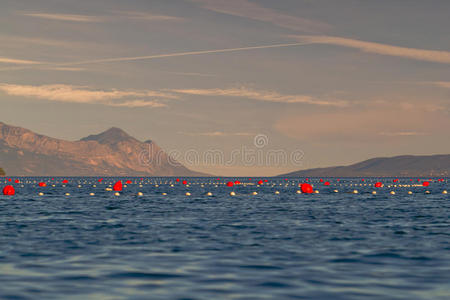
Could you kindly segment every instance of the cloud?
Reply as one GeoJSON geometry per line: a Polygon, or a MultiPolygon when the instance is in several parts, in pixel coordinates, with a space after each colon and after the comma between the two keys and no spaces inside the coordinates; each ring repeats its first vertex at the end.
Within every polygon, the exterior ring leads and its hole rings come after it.
{"type": "Polygon", "coordinates": [[[217,131],[213,131],[211,132],[206,132],[194,133],[190,133],[180,132],[180,134],[191,136],[199,136],[216,137],[220,137],[239,136],[251,136],[255,135],[250,133],[244,132],[227,132],[217,131]]]}
{"type": "Polygon", "coordinates": [[[20,15],[26,16],[44,19],[51,20],[61,21],[76,22],[103,22],[105,18],[98,16],[81,15],[73,14],[65,14],[43,13],[23,13],[20,15]]]}
{"type": "Polygon", "coordinates": [[[133,100],[131,101],[127,101],[120,103],[107,103],[106,105],[117,107],[140,108],[141,107],[161,108],[169,106],[167,104],[154,101],[144,100],[133,100]]]}
{"type": "Polygon", "coordinates": [[[284,95],[274,91],[264,91],[266,90],[259,91],[242,87],[241,88],[219,89],[176,89],[171,91],[176,93],[183,94],[203,96],[219,96],[243,98],[260,101],[279,103],[289,103],[287,104],[299,103],[323,106],[328,106],[343,107],[348,105],[347,101],[338,100],[334,101],[330,100],[323,100],[306,95],[284,95]]]}
{"type": "Polygon", "coordinates": [[[291,36],[300,41],[315,44],[323,44],[334,45],[358,49],[365,52],[405,58],[422,61],[426,61],[446,64],[450,64],[450,51],[443,51],[420,49],[395,46],[384,44],[339,37],[327,36],[313,36],[303,35],[301,36],[291,36]]]}
{"type": "Polygon", "coordinates": [[[40,62],[30,60],[14,59],[15,58],[0,57],[0,63],[12,64],[29,65],[40,64],[40,62]]]}
{"type": "Polygon", "coordinates": [[[142,21],[180,21],[185,19],[179,17],[163,15],[157,15],[144,12],[134,11],[118,11],[110,15],[90,15],[68,14],[47,13],[37,12],[22,12],[18,14],[24,16],[56,21],[88,23],[113,22],[122,19],[142,21]]]}
{"type": "Polygon", "coordinates": [[[357,108],[352,107],[344,111],[308,114],[299,113],[295,115],[288,115],[277,121],[275,127],[278,131],[286,136],[303,141],[348,143],[362,142],[367,143],[372,143],[385,140],[388,141],[418,138],[431,135],[442,136],[447,134],[447,128],[450,128],[450,120],[445,112],[432,109],[428,109],[427,104],[419,104],[407,106],[392,101],[388,103],[379,103],[357,108]]]}
{"type": "Polygon", "coordinates": [[[178,17],[174,16],[162,15],[157,15],[149,13],[136,11],[121,11],[116,13],[117,16],[133,20],[144,21],[182,21],[185,19],[178,17]]]}
{"type": "Polygon", "coordinates": [[[7,94],[7,95],[41,99],[51,101],[71,103],[98,104],[120,107],[164,107],[168,105],[157,102],[152,99],[144,100],[132,100],[126,99],[132,97],[138,97],[159,98],[164,100],[171,99],[177,99],[177,96],[162,92],[154,91],[130,91],[112,90],[108,91],[102,90],[95,90],[84,87],[60,84],[36,86],[28,85],[0,84],[0,90],[7,94]]]}
{"type": "Polygon", "coordinates": [[[242,17],[265,22],[268,22],[280,27],[292,30],[310,33],[316,33],[330,30],[331,26],[325,23],[295,16],[287,15],[246,0],[191,0],[191,1],[200,5],[201,7],[212,11],[230,15],[242,17]]]}
{"type": "Polygon", "coordinates": [[[409,131],[406,131],[402,132],[382,132],[378,133],[381,135],[388,136],[418,136],[425,135],[424,133],[420,132],[409,131]]]}
{"type": "Polygon", "coordinates": [[[434,82],[429,82],[427,83],[438,87],[446,88],[450,88],[450,81],[447,82],[443,81],[438,81],[434,82]]]}

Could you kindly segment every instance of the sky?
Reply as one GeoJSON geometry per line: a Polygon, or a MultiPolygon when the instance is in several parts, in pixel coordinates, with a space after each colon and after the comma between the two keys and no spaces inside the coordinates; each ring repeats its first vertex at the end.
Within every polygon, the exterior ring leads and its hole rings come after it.
{"type": "Polygon", "coordinates": [[[75,140],[116,126],[141,140],[152,140],[191,169],[219,175],[238,176],[270,176],[301,169],[348,164],[378,156],[446,154],[450,151],[450,0],[339,0],[126,0],[1,0],[0,8],[0,121],[66,140],[75,140]]]}

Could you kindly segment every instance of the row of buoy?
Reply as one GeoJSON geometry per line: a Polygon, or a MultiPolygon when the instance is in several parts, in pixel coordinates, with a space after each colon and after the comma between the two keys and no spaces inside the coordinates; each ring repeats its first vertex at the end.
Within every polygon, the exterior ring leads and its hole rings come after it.
{"type": "MultiPolygon", "coordinates": [[[[318,194],[321,193],[317,190],[309,190],[309,188],[306,188],[305,191],[301,190],[297,190],[295,194],[318,194]]],[[[6,186],[3,190],[3,194],[7,196],[11,196],[15,195],[15,190],[10,188],[12,186],[6,186]]],[[[355,194],[360,194],[359,190],[354,190],[346,193],[355,194]]],[[[228,194],[231,196],[237,196],[236,192],[233,191],[228,194]]],[[[144,192],[138,192],[136,196],[144,196],[144,192]]],[[[208,192],[204,195],[209,196],[213,196],[214,193],[208,192]]],[[[249,194],[255,196],[259,193],[255,191],[249,194]]],[[[116,196],[122,195],[117,191],[113,194],[116,196]]],[[[396,195],[396,191],[390,191],[389,194],[396,195]]],[[[441,194],[448,194],[448,190],[444,190],[441,194]]],[[[44,193],[43,192],[39,192],[38,195],[43,197],[44,193]]],[[[189,196],[193,195],[189,192],[186,192],[185,195],[189,196]]],[[[274,191],[274,194],[278,195],[281,193],[278,191],[274,191]]],[[[369,192],[374,195],[378,194],[376,191],[369,192]]],[[[431,194],[431,191],[425,191],[424,194],[431,194]]],[[[95,193],[90,192],[89,195],[91,196],[95,196],[95,193]]],[[[333,193],[339,193],[339,190],[333,190],[333,193]]],[[[414,193],[411,191],[406,192],[410,195],[414,193]]],[[[70,196],[70,193],[65,193],[64,196],[70,196]]],[[[165,193],[160,194],[164,196],[169,194],[165,193]]],[[[108,191],[112,191],[112,189],[108,189],[108,191]]]]}

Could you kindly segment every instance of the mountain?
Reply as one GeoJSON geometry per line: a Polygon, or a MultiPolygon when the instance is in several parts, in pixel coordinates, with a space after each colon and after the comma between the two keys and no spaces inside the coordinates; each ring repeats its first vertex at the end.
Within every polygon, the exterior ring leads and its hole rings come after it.
{"type": "Polygon", "coordinates": [[[375,158],[347,166],[341,166],[322,168],[309,169],[292,172],[287,174],[279,175],[285,177],[373,177],[446,177],[450,176],[450,154],[445,155],[413,156],[412,155],[391,157],[375,158]]]}
{"type": "Polygon", "coordinates": [[[129,135],[121,129],[113,127],[102,133],[85,137],[78,141],[67,141],[38,134],[23,128],[11,126],[0,122],[0,164],[9,176],[207,176],[209,175],[190,170],[168,156],[160,147],[150,140],[142,142],[129,135]]]}
{"type": "Polygon", "coordinates": [[[5,176],[6,175],[3,169],[1,167],[0,169],[0,176],[5,176]]]}

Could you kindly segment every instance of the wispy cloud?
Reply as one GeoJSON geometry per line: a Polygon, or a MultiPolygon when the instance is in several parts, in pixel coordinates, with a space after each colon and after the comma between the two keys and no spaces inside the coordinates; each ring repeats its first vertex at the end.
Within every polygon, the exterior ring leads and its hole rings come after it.
{"type": "Polygon", "coordinates": [[[330,142],[343,143],[372,143],[380,141],[390,142],[417,139],[427,136],[441,137],[446,134],[450,125],[450,119],[444,110],[426,109],[429,104],[413,103],[407,105],[393,101],[374,103],[366,106],[350,107],[345,110],[321,112],[311,114],[291,113],[282,117],[275,123],[275,127],[280,133],[293,138],[310,142],[326,143],[330,142]]]}
{"type": "Polygon", "coordinates": [[[122,11],[118,12],[115,12],[117,18],[118,17],[127,18],[131,20],[144,21],[183,21],[184,19],[180,17],[164,15],[150,14],[152,13],[133,11],[122,11]]]}
{"type": "Polygon", "coordinates": [[[427,83],[438,87],[446,88],[450,88],[450,81],[438,81],[434,82],[429,82],[427,83]]]}
{"type": "Polygon", "coordinates": [[[323,44],[334,45],[358,49],[365,52],[378,54],[392,56],[400,57],[422,61],[426,61],[439,63],[450,64],[450,51],[443,51],[420,49],[395,46],[379,43],[369,42],[347,38],[328,36],[312,36],[305,35],[301,36],[291,36],[300,41],[315,44],[323,44]]]}
{"type": "Polygon", "coordinates": [[[191,136],[199,136],[216,137],[220,137],[239,136],[251,136],[255,135],[250,133],[244,132],[229,132],[217,131],[214,131],[210,132],[202,132],[194,133],[180,132],[180,134],[191,136]]]}
{"type": "Polygon", "coordinates": [[[306,95],[286,95],[273,91],[259,90],[255,90],[244,87],[239,88],[219,89],[176,89],[171,91],[176,93],[183,94],[203,96],[219,96],[243,98],[260,101],[279,103],[291,103],[289,104],[298,103],[325,106],[332,106],[341,107],[349,105],[347,101],[337,100],[324,100],[306,95]]]}
{"type": "Polygon", "coordinates": [[[168,105],[164,103],[148,100],[130,100],[132,101],[127,101],[119,103],[107,103],[106,105],[117,107],[140,108],[141,107],[161,108],[169,106],[168,105]]]}
{"type": "Polygon", "coordinates": [[[81,15],[75,14],[67,14],[45,13],[28,13],[24,12],[26,13],[21,13],[21,15],[26,16],[44,19],[51,20],[61,21],[76,22],[103,22],[104,18],[100,16],[81,15]]]}
{"type": "Polygon", "coordinates": [[[426,135],[426,134],[422,132],[408,131],[404,131],[400,132],[383,132],[379,133],[380,135],[385,136],[395,137],[408,136],[419,136],[426,135]]]}
{"type": "Polygon", "coordinates": [[[111,22],[127,19],[127,20],[144,21],[180,21],[185,19],[173,16],[152,14],[147,12],[131,11],[118,11],[108,15],[91,15],[69,14],[52,13],[34,12],[19,12],[19,15],[30,17],[55,21],[72,22],[90,23],[111,22]]]}
{"type": "Polygon", "coordinates": [[[40,64],[40,62],[31,60],[27,60],[19,59],[4,57],[0,57],[0,63],[13,64],[25,65],[29,65],[40,64]]]}
{"type": "Polygon", "coordinates": [[[168,106],[153,99],[158,98],[162,100],[177,99],[177,96],[162,92],[154,91],[134,91],[112,90],[96,90],[85,87],[59,84],[35,86],[29,85],[0,84],[0,90],[8,95],[40,99],[51,101],[71,103],[98,104],[120,107],[163,107],[168,106]],[[146,97],[150,99],[138,100],[130,100],[130,98],[142,97],[146,97]]]}
{"type": "Polygon", "coordinates": [[[245,0],[190,0],[193,2],[198,4],[202,7],[209,10],[217,12],[251,19],[266,22],[268,22],[280,27],[302,32],[313,33],[328,31],[331,27],[330,25],[323,22],[308,19],[281,13],[275,10],[264,7],[256,3],[245,0]]]}

